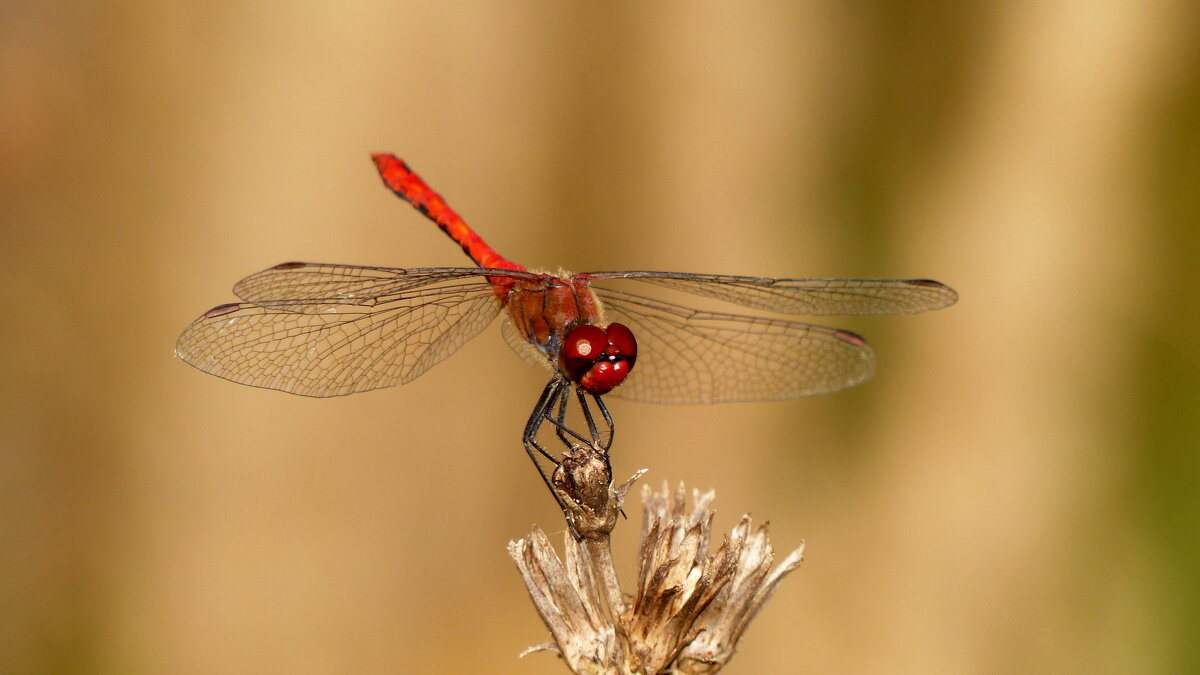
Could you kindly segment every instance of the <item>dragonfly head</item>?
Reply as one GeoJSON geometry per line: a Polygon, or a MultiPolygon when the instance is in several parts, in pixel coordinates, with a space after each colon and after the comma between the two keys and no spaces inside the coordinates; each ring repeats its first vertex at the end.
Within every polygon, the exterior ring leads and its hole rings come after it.
{"type": "Polygon", "coordinates": [[[562,372],[585,391],[596,396],[604,395],[622,383],[631,371],[637,358],[637,344],[632,331],[622,324],[612,323],[605,330],[590,324],[578,325],[568,331],[559,354],[559,365],[562,372]]]}

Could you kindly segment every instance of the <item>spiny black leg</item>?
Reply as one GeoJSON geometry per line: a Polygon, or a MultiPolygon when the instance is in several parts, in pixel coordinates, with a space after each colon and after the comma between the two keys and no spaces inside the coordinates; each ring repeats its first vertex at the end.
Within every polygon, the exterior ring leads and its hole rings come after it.
{"type": "Polygon", "coordinates": [[[575,389],[584,418],[587,424],[593,447],[602,448],[600,440],[599,432],[589,406],[588,406],[585,393],[581,388],[577,387],[575,389]]]}
{"type": "Polygon", "coordinates": [[[571,443],[566,437],[565,433],[570,433],[577,436],[579,435],[568,429],[565,422],[569,400],[569,396],[564,392],[559,398],[559,402],[557,414],[554,419],[546,418],[554,424],[556,434],[565,447],[569,450],[571,447],[571,443]]]}
{"type": "Polygon", "coordinates": [[[535,467],[560,508],[566,509],[554,489],[550,479],[538,460],[534,450],[557,466],[559,462],[536,442],[536,436],[543,420],[547,418],[547,414],[564,394],[563,390],[564,382],[561,378],[556,377],[547,384],[532,414],[527,422],[523,436],[523,445],[535,467]]]}
{"type": "Polygon", "coordinates": [[[567,435],[581,443],[590,444],[595,440],[585,437],[567,426],[565,419],[567,411],[569,396],[566,390],[569,384],[563,390],[559,399],[559,409],[556,417],[551,417],[548,409],[544,421],[548,421],[555,426],[556,433],[568,450],[572,448],[572,444],[567,435]]]}
{"type": "MultiPolygon", "coordinates": [[[[593,395],[593,398],[599,408],[608,428],[608,443],[600,447],[603,451],[607,469],[610,475],[612,475],[612,470],[611,459],[608,450],[611,446],[612,441],[615,434],[615,424],[607,407],[600,396],[593,395]]],[[[622,517],[628,518],[622,507],[619,510],[622,517]]]]}
{"type": "Polygon", "coordinates": [[[558,461],[555,457],[544,450],[536,440],[537,435],[543,422],[547,420],[554,421],[548,414],[565,394],[564,387],[566,383],[560,378],[555,377],[547,384],[526,425],[523,436],[523,441],[527,449],[531,446],[536,449],[543,456],[557,465],[558,461]]]}
{"type": "Polygon", "coordinates": [[[593,396],[594,399],[601,412],[606,425],[608,428],[608,442],[602,446],[604,450],[608,450],[612,443],[615,432],[615,425],[607,407],[600,396],[593,396]]]}
{"type": "MultiPolygon", "coordinates": [[[[592,443],[592,439],[587,438],[556,420],[552,418],[546,418],[546,421],[550,422],[557,429],[561,429],[564,435],[568,435],[580,442],[589,445],[592,443]]],[[[560,437],[568,447],[569,450],[572,447],[569,441],[561,436],[560,437]]]]}

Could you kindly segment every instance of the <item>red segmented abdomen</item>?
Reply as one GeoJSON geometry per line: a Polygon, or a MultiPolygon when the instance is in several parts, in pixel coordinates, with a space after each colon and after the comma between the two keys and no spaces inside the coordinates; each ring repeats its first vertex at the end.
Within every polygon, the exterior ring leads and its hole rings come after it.
{"type": "MultiPolygon", "coordinates": [[[[466,255],[480,267],[525,271],[526,268],[501,256],[477,235],[453,209],[399,158],[392,154],[377,153],[372,155],[378,171],[386,186],[399,196],[407,201],[433,221],[450,237],[459,244],[466,255]]],[[[513,281],[499,278],[489,278],[497,287],[497,294],[504,298],[513,281]]]]}

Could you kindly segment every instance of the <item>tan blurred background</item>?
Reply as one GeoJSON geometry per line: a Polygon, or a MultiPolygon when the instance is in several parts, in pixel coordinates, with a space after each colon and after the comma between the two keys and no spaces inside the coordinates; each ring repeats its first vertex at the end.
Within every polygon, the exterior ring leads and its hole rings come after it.
{"type": "MultiPolygon", "coordinates": [[[[325,401],[242,387],[197,372],[172,357],[176,334],[248,273],[291,259],[400,266],[468,265],[455,245],[379,184],[367,153],[392,150],[409,160],[499,251],[529,265],[585,269],[656,269],[784,276],[929,276],[952,284],[963,296],[958,307],[924,316],[836,321],[871,338],[880,357],[877,378],[850,393],[784,403],[665,408],[617,401],[616,471],[717,489],[721,531],[745,511],[770,520],[777,549],[807,541],[809,557],[750,629],[730,673],[1197,672],[1200,668],[1200,497],[1200,325],[1195,263],[1200,255],[1200,58],[1195,17],[1185,0],[1133,2],[789,3],[713,6],[696,3],[5,2],[0,5],[0,382],[0,673],[565,673],[552,655],[516,656],[547,636],[503,547],[535,523],[559,532],[562,522],[518,446],[520,427],[544,380],[507,351],[496,327],[407,387],[325,401]]],[[[640,514],[617,531],[626,581],[640,514]]]]}

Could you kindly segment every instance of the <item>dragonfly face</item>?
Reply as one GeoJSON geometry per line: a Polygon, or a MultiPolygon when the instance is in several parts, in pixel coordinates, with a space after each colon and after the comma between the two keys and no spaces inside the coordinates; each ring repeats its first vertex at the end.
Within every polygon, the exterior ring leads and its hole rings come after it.
{"type": "Polygon", "coordinates": [[[637,358],[637,343],[631,330],[622,324],[612,323],[605,330],[593,325],[582,325],[572,328],[565,337],[559,356],[559,367],[569,380],[576,383],[588,393],[597,396],[605,394],[621,384],[632,370],[637,358]]]}

